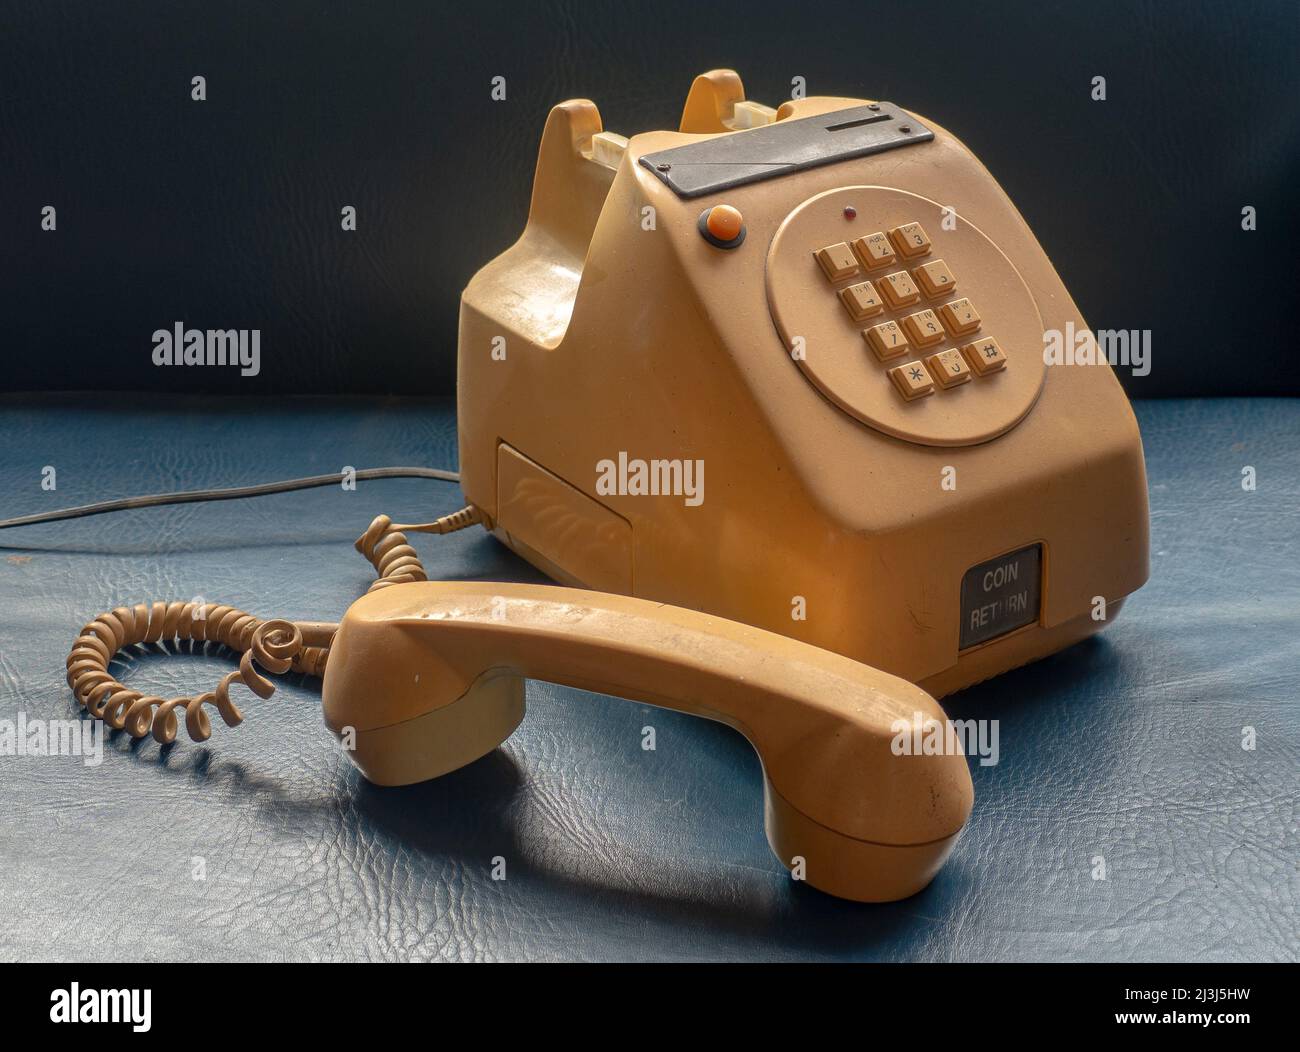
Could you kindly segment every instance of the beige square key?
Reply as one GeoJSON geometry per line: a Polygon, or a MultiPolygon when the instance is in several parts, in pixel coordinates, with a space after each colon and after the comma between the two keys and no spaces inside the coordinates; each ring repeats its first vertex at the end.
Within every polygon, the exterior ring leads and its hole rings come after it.
{"type": "Polygon", "coordinates": [[[891,308],[897,309],[915,303],[919,298],[920,294],[910,275],[905,271],[899,271],[879,279],[881,292],[891,308]]]}
{"type": "Polygon", "coordinates": [[[859,321],[881,312],[883,308],[883,304],[878,293],[870,281],[864,281],[847,287],[840,292],[840,298],[854,320],[859,321]]]}
{"type": "Polygon", "coordinates": [[[889,369],[889,375],[896,388],[905,400],[910,401],[934,393],[934,383],[930,375],[920,361],[914,361],[889,369]]]}
{"type": "Polygon", "coordinates": [[[908,342],[896,321],[888,321],[864,330],[863,336],[880,361],[886,361],[895,358],[907,352],[909,348],[908,342]]]}
{"type": "Polygon", "coordinates": [[[896,258],[894,250],[887,236],[882,232],[876,232],[857,239],[852,242],[852,248],[863,265],[869,270],[877,269],[894,263],[896,258]]]}
{"type": "Polygon", "coordinates": [[[964,335],[975,331],[979,329],[981,322],[980,316],[968,299],[962,298],[943,305],[939,310],[944,322],[953,335],[964,335]]]}
{"type": "Polygon", "coordinates": [[[1005,369],[1007,362],[1006,356],[995,339],[988,337],[961,347],[964,357],[978,376],[984,376],[1005,369]]]}
{"type": "Polygon", "coordinates": [[[916,258],[928,254],[931,249],[931,241],[919,222],[911,222],[890,230],[890,237],[895,247],[904,259],[916,258]]]}
{"type": "Polygon", "coordinates": [[[942,388],[951,388],[970,381],[972,375],[970,367],[959,351],[954,348],[940,352],[926,359],[928,369],[942,388]]]}
{"type": "Polygon", "coordinates": [[[855,275],[859,271],[858,261],[848,244],[841,242],[817,250],[814,254],[826,277],[833,283],[855,275]]]}
{"type": "Polygon", "coordinates": [[[929,298],[939,298],[952,292],[955,288],[955,279],[944,260],[935,260],[918,267],[913,273],[917,283],[929,298]]]}
{"type": "Polygon", "coordinates": [[[933,310],[927,309],[904,318],[903,327],[913,344],[919,347],[930,346],[943,341],[946,337],[943,328],[933,310]]]}

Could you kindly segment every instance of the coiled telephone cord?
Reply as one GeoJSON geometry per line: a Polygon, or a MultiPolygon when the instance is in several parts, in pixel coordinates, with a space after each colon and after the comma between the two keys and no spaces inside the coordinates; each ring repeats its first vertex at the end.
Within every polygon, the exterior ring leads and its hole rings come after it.
{"type": "MultiPolygon", "coordinates": [[[[323,677],[337,623],[264,620],[230,606],[174,601],[121,606],[98,616],[84,627],[67,658],[67,680],[79,703],[94,717],[139,739],[150,733],[162,745],[176,740],[181,714],[190,738],[198,742],[209,739],[212,724],[205,707],[214,707],[228,727],[241,723],[244,716],[229,694],[233,686],[241,684],[261,699],[269,699],[276,687],[262,672],[278,675],[291,671],[323,677]],[[128,688],[107,670],[118,651],[131,645],[175,640],[216,641],[240,653],[239,668],[223,677],[214,690],[187,697],[164,698],[128,688]]],[[[376,517],[354,546],[375,568],[378,576],[368,590],[429,579],[415,550],[408,542],[406,532],[445,534],[485,521],[473,505],[426,524],[394,524],[386,514],[376,517]]],[[[315,479],[245,488],[240,497],[305,487],[294,483],[322,484],[315,479]]],[[[178,504],[177,496],[193,499],[227,499],[223,496],[164,495],[131,500],[178,504]]],[[[0,524],[6,526],[73,516],[57,513],[0,524]]],[[[74,515],[119,509],[101,505],[72,510],[74,515]]],[[[457,479],[453,473],[424,469],[433,477],[457,479]]],[[[121,507],[150,506],[129,501],[113,503],[121,507]]],[[[322,476],[334,483],[338,476],[322,476]]],[[[372,469],[376,472],[408,469],[372,469]]],[[[205,491],[224,495],[232,491],[205,491]]]]}

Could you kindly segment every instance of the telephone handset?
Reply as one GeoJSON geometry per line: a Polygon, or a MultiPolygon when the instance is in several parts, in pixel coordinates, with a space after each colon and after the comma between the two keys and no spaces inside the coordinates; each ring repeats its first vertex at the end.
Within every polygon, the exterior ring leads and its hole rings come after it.
{"type": "Polygon", "coordinates": [[[736,622],[630,597],[560,587],[428,581],[374,592],[351,605],[332,644],[322,697],[326,724],[341,737],[350,729],[355,743],[349,755],[370,781],[385,785],[414,783],[458,768],[499,746],[524,716],[524,676],[626,698],[723,722],[741,732],[757,750],[764,770],[765,824],[772,851],[788,867],[798,866],[810,884],[833,895],[864,901],[887,901],[911,895],[928,884],[948,856],[972,808],[973,790],[964,755],[895,756],[890,749],[901,727],[944,724],[940,706],[919,687],[824,650],[736,622]]]}

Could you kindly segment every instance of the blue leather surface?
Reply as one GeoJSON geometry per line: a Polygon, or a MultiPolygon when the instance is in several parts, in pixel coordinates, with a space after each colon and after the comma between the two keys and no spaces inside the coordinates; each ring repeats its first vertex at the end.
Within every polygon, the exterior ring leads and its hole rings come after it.
{"type": "MultiPolygon", "coordinates": [[[[1298,566],[1300,403],[1283,400],[1139,402],[1152,498],[1152,579],[1101,638],[948,699],[950,715],[1001,720],[1001,763],[973,769],[977,809],[948,867],[925,893],[893,906],[848,905],[791,882],[764,842],[759,762],[742,738],[721,726],[600,696],[530,682],[528,717],[504,749],[435,783],[387,791],[363,783],[322,726],[316,685],[289,677],[266,703],[248,696],[243,726],[168,748],[113,735],[97,769],[73,757],[0,757],[0,955],[6,958],[723,959],[1295,959],[1297,955],[1297,761],[1300,756],[1300,573],[1298,566]],[[656,726],[658,751],[641,751],[640,729],[656,726]],[[1259,474],[1255,493],[1239,486],[1244,464],[1259,474]],[[492,857],[507,859],[507,880],[490,880],[492,857]],[[1096,855],[1105,856],[1107,880],[1092,879],[1096,855]],[[1242,750],[1245,726],[1255,728],[1257,748],[1242,750]],[[206,880],[192,880],[196,857],[206,860],[206,880]]],[[[83,622],[118,603],[202,595],[272,617],[336,619],[371,580],[371,569],[349,546],[377,511],[416,521],[460,507],[456,486],[427,481],[392,481],[233,502],[140,511],[0,533],[0,717],[69,718],[79,711],[63,680],[63,659],[83,622]]],[[[137,493],[236,484],[382,464],[455,465],[455,425],[451,403],[267,402],[93,403],[70,397],[0,401],[2,517],[137,493]],[[57,491],[39,489],[44,465],[57,468],[57,491]]],[[[478,530],[415,540],[432,577],[539,580],[533,570],[478,530]]],[[[122,677],[166,696],[209,688],[232,664],[228,656],[139,654],[122,677]]]]}

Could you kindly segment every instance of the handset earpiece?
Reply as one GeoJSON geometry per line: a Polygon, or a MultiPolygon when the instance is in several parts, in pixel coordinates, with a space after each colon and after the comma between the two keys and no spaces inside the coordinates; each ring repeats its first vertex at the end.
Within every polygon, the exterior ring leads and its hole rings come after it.
{"type": "Polygon", "coordinates": [[[720,721],[742,732],[758,752],[765,775],[765,824],[770,846],[785,866],[799,868],[808,883],[835,896],[864,901],[893,901],[925,888],[947,858],[972,809],[973,787],[964,755],[897,755],[892,747],[901,725],[946,718],[934,699],[911,683],[819,648],[737,622],[630,597],[560,587],[493,583],[419,582],[373,592],[351,605],[333,641],[323,687],[324,722],[344,741],[354,762],[368,779],[382,785],[405,784],[439,776],[485,755],[508,737],[523,716],[523,678],[528,677],[623,697],[720,721]]]}

